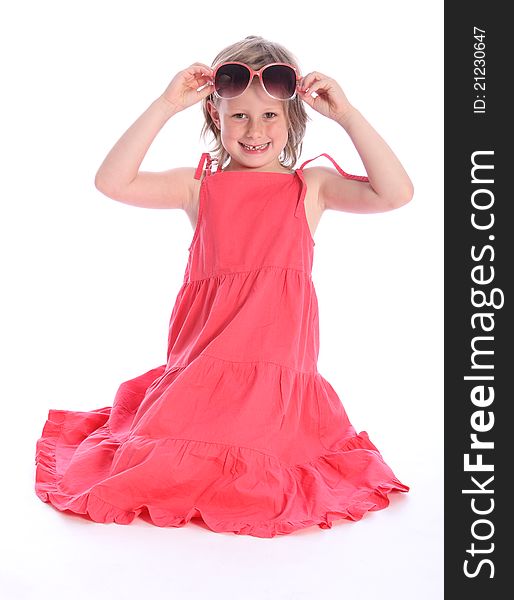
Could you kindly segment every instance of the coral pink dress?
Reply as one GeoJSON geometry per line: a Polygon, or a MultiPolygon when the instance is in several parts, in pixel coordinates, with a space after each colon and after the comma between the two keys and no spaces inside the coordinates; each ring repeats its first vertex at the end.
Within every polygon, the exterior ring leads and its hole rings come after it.
{"type": "MultiPolygon", "coordinates": [[[[338,519],[359,520],[366,512],[386,508],[390,491],[408,492],[409,488],[397,479],[365,432],[356,433],[336,392],[317,370],[319,339],[317,298],[311,275],[314,245],[304,210],[306,187],[302,166],[295,173],[212,171],[210,154],[203,153],[194,178],[200,179],[207,160],[200,191],[198,220],[191,244],[183,282],[170,315],[167,363],[120,384],[112,406],[89,411],[51,410],[36,446],[36,496],[61,511],[69,510],[97,522],[127,524],[139,516],[160,527],[181,527],[197,516],[214,532],[231,532],[267,538],[315,525],[327,529],[338,519]]],[[[365,177],[347,174],[326,154],[343,176],[368,181],[365,177]]]]}

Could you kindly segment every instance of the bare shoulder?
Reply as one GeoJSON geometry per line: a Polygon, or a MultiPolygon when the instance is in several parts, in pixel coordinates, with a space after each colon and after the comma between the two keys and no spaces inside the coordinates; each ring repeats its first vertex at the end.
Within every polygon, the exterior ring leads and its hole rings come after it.
{"type": "Polygon", "coordinates": [[[199,202],[199,192],[203,181],[206,175],[206,170],[204,169],[201,174],[201,179],[195,179],[194,176],[196,170],[194,168],[193,170],[190,183],[190,201],[188,206],[188,210],[197,210],[199,202]]]}
{"type": "Polygon", "coordinates": [[[206,170],[203,170],[200,179],[195,179],[194,177],[196,170],[194,167],[191,171],[189,196],[187,204],[183,207],[191,223],[193,230],[196,228],[198,218],[200,189],[203,181],[206,175],[206,170]]]}
{"type": "Polygon", "coordinates": [[[144,208],[179,208],[189,211],[197,181],[194,177],[196,171],[195,167],[179,167],[160,172],[152,172],[140,171],[130,183],[122,186],[113,184],[107,181],[95,180],[96,188],[105,195],[120,202],[144,208]]]}
{"type": "Polygon", "coordinates": [[[322,208],[319,202],[319,196],[320,184],[322,177],[321,167],[307,167],[303,169],[303,172],[308,190],[306,200],[309,199],[313,209],[319,209],[322,213],[322,208]]]}
{"type": "Polygon", "coordinates": [[[308,167],[303,169],[304,176],[307,190],[304,202],[306,216],[310,231],[313,237],[323,213],[324,208],[320,200],[320,196],[319,192],[320,186],[321,176],[319,171],[320,167],[308,167]]]}

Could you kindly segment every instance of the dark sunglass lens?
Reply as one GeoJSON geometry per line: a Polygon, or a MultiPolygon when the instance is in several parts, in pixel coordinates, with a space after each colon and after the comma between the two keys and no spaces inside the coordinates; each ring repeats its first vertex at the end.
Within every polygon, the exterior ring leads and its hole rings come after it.
{"type": "Polygon", "coordinates": [[[292,68],[282,65],[273,65],[266,68],[263,72],[263,82],[266,89],[273,97],[284,100],[292,98],[296,89],[296,73],[292,68]]]}
{"type": "Polygon", "coordinates": [[[245,89],[248,84],[250,77],[250,73],[247,68],[242,65],[234,64],[229,64],[221,66],[217,71],[215,79],[215,90],[222,98],[231,98],[240,95],[245,89]]]}

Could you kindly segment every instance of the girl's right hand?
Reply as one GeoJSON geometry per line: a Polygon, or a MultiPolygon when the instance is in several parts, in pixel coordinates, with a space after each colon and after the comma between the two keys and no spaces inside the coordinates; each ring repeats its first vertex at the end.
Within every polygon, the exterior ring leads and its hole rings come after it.
{"type": "Polygon", "coordinates": [[[213,92],[214,88],[212,79],[214,71],[212,68],[202,63],[196,62],[187,68],[177,73],[161,96],[172,105],[177,112],[181,111],[198,102],[213,92]],[[197,91],[198,87],[206,86],[201,90],[197,91]]]}

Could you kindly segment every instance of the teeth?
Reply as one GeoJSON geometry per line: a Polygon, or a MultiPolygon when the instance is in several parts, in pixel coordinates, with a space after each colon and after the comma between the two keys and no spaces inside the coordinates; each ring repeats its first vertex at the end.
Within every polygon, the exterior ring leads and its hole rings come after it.
{"type": "Polygon", "coordinates": [[[258,146],[249,146],[245,144],[242,144],[244,147],[250,150],[259,150],[264,148],[269,144],[268,143],[258,146]]]}

